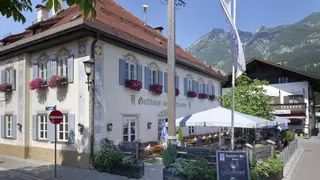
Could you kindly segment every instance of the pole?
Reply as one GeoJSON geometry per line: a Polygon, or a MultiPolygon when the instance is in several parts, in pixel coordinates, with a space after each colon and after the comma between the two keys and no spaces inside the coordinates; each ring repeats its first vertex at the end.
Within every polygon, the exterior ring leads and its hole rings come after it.
{"type": "Polygon", "coordinates": [[[168,45],[167,52],[168,74],[168,132],[169,138],[168,136],[169,143],[175,143],[176,139],[176,127],[175,122],[176,114],[176,110],[175,106],[176,106],[175,85],[175,0],[168,0],[168,45]]]}
{"type": "MultiPolygon", "coordinates": [[[[235,96],[234,92],[235,86],[235,72],[236,58],[234,54],[234,51],[231,52],[233,52],[232,55],[233,60],[232,69],[232,103],[231,120],[231,146],[232,152],[234,149],[234,112],[235,106],[234,108],[235,104],[234,106],[235,96]]],[[[235,25],[236,11],[236,0],[234,0],[233,9],[233,17],[234,23],[235,25]]]]}
{"type": "Polygon", "coordinates": [[[57,178],[57,124],[53,125],[55,126],[55,136],[54,151],[54,178],[57,178]]]}

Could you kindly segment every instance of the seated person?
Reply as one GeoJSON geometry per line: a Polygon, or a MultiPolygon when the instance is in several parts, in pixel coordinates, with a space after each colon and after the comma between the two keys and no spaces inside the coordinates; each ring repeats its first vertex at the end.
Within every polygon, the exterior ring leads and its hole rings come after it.
{"type": "Polygon", "coordinates": [[[201,137],[202,136],[199,136],[196,141],[195,144],[198,145],[202,145],[203,143],[201,137]]]}

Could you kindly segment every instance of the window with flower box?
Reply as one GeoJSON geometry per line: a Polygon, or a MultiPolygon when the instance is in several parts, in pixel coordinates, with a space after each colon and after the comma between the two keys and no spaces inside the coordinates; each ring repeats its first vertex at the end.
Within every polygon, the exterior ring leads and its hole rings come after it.
{"type": "Polygon", "coordinates": [[[142,67],[139,63],[138,65],[136,58],[131,54],[127,54],[125,57],[125,59],[120,59],[119,62],[119,84],[126,87],[127,88],[136,91],[140,91],[140,90],[142,87],[142,67]]]}
{"type": "Polygon", "coordinates": [[[12,68],[9,68],[5,69],[5,82],[10,83],[8,84],[12,84],[12,75],[13,77],[12,72],[14,72],[10,69],[12,68]]]}
{"type": "Polygon", "coordinates": [[[40,79],[47,80],[47,62],[40,62],[38,65],[39,70],[38,71],[38,76],[40,79]]]}

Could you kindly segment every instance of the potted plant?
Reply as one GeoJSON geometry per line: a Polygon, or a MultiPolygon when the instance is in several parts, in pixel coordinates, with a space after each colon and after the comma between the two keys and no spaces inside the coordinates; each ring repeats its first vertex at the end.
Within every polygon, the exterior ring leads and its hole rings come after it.
{"type": "Polygon", "coordinates": [[[68,78],[65,76],[54,76],[56,75],[52,76],[50,81],[49,83],[49,87],[51,88],[55,88],[62,85],[68,85],[68,78]]]}
{"type": "Polygon", "coordinates": [[[31,91],[32,90],[44,88],[48,86],[47,83],[48,82],[40,78],[37,78],[33,80],[29,83],[29,87],[31,91]]]}
{"type": "Polygon", "coordinates": [[[143,177],[144,173],[144,166],[143,162],[141,162],[135,159],[131,156],[125,156],[119,149],[114,146],[110,144],[104,144],[101,146],[101,150],[97,152],[93,158],[91,163],[93,168],[101,172],[106,172],[110,173],[124,176],[132,178],[139,178],[143,177]]]}
{"type": "Polygon", "coordinates": [[[281,180],[283,177],[283,165],[282,161],[276,158],[269,157],[269,158],[262,160],[257,161],[252,167],[250,177],[251,175],[251,180],[281,180]]]}
{"type": "Polygon", "coordinates": [[[13,90],[12,88],[12,84],[5,82],[1,84],[0,85],[0,91],[3,92],[9,92],[13,90]]]}
{"type": "Polygon", "coordinates": [[[187,97],[193,98],[197,97],[197,93],[193,91],[188,91],[187,93],[187,97]]]}
{"type": "Polygon", "coordinates": [[[208,95],[204,93],[200,93],[199,95],[199,99],[208,99],[208,95]]]}
{"type": "Polygon", "coordinates": [[[163,86],[159,84],[153,84],[155,85],[150,85],[150,88],[149,89],[155,96],[160,95],[161,95],[163,91],[162,92],[163,86]]]}
{"type": "Polygon", "coordinates": [[[209,95],[208,99],[211,101],[212,101],[216,100],[216,96],[214,95],[209,95]]]}
{"type": "Polygon", "coordinates": [[[126,80],[125,87],[126,87],[132,90],[136,91],[140,91],[142,88],[142,83],[140,81],[136,80],[126,80]]]}

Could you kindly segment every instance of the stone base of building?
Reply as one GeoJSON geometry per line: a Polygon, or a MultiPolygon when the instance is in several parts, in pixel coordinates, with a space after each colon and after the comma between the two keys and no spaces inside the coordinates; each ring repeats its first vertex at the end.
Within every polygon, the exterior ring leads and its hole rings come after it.
{"type": "MultiPolygon", "coordinates": [[[[0,144],[0,154],[22,158],[26,159],[27,158],[54,163],[54,149],[35,147],[28,147],[12,145],[4,144],[0,144]]],[[[57,150],[57,162],[59,165],[63,165],[81,168],[85,169],[89,169],[90,167],[90,154],[88,153],[80,153],[75,151],[57,150]]]]}

